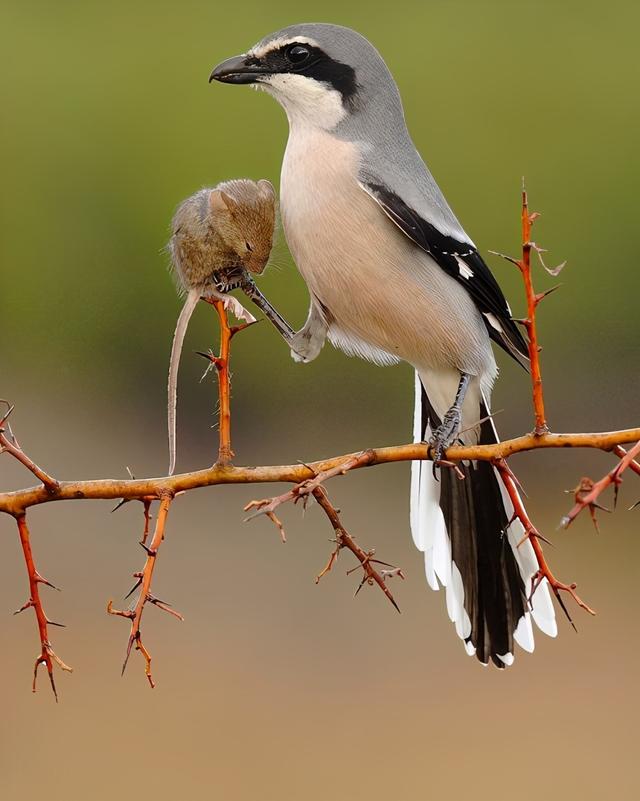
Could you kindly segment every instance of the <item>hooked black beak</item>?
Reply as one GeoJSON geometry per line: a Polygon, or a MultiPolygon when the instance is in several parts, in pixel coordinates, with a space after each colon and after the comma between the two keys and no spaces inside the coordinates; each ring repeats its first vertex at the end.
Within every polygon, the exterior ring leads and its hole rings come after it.
{"type": "Polygon", "coordinates": [[[249,84],[257,82],[260,76],[268,73],[267,69],[253,63],[248,63],[250,58],[245,55],[238,55],[230,58],[217,65],[211,73],[209,77],[209,82],[216,80],[224,83],[239,84],[249,84]]]}

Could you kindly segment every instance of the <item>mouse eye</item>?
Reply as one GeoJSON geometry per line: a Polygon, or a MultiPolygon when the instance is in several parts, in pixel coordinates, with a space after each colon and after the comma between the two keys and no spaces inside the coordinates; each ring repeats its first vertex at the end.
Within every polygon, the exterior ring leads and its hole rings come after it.
{"type": "Polygon", "coordinates": [[[253,248],[251,246],[249,242],[245,242],[246,249],[250,252],[253,252],[253,248]]]}
{"type": "Polygon", "coordinates": [[[286,54],[287,59],[293,64],[297,65],[301,64],[307,60],[311,53],[310,49],[303,45],[295,44],[287,49],[286,54]]]}

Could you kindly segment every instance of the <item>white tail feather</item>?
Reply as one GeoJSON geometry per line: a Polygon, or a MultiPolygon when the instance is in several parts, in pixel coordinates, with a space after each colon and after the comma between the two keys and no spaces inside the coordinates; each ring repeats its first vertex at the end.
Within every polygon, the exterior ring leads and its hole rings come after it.
{"type": "MultiPolygon", "coordinates": [[[[451,545],[440,503],[440,483],[434,479],[430,462],[416,461],[411,464],[411,529],[414,542],[417,548],[424,553],[425,573],[428,583],[432,589],[439,590],[439,582],[446,589],[446,602],[448,615],[455,625],[458,636],[465,641],[471,633],[471,622],[464,606],[464,588],[459,568],[452,559],[451,545]]],[[[546,579],[537,588],[531,599],[531,609],[524,614],[513,633],[515,642],[525,651],[532,652],[535,646],[532,624],[532,619],[542,632],[552,637],[557,635],[555,612],[546,579]]],[[[524,529],[520,521],[515,520],[508,527],[507,536],[523,581],[525,592],[530,594],[532,579],[538,568],[536,557],[530,542],[526,541],[519,545],[524,535],[524,529]]],[[[414,442],[424,441],[430,434],[429,428],[422,430],[422,383],[416,371],[415,380],[415,400],[413,434],[414,442]]],[[[507,518],[512,519],[513,505],[499,474],[497,476],[507,518]]],[[[507,667],[513,663],[515,655],[509,653],[498,656],[507,667]]],[[[469,655],[474,655],[476,650],[472,643],[465,642],[465,649],[469,655]]],[[[483,393],[483,402],[488,410],[489,406],[483,393]]]]}

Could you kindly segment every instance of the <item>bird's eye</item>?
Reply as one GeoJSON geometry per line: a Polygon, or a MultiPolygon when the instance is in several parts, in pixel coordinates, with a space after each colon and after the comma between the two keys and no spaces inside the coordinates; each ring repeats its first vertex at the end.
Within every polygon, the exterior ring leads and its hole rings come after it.
{"type": "Polygon", "coordinates": [[[253,248],[251,246],[249,242],[245,242],[245,244],[247,251],[252,252],[253,252],[253,248]]]}
{"type": "Polygon", "coordinates": [[[309,58],[311,52],[308,47],[301,45],[292,45],[286,52],[287,59],[292,63],[296,65],[301,64],[309,58]]]}

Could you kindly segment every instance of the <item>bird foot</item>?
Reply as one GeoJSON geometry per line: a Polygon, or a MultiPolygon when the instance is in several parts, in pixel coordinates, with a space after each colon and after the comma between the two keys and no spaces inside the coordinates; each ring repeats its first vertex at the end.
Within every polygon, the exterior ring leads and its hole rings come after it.
{"type": "Polygon", "coordinates": [[[459,431],[461,420],[461,410],[457,407],[453,405],[446,413],[441,424],[433,433],[429,443],[433,458],[433,470],[435,475],[436,467],[442,463],[445,452],[454,442],[459,431]]]}

